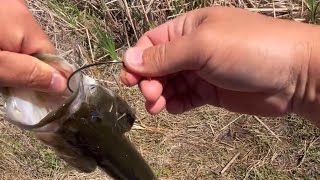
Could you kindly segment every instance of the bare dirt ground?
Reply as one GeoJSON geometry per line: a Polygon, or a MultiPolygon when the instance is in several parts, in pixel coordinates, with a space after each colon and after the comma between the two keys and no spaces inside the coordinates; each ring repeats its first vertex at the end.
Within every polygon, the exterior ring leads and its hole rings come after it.
{"type": "MultiPolygon", "coordinates": [[[[105,69],[117,76],[120,68],[116,65],[91,68],[88,73],[121,94],[136,109],[138,118],[135,126],[128,136],[152,167],[159,179],[320,179],[320,131],[303,119],[292,114],[282,118],[268,118],[237,114],[220,109],[207,106],[176,116],[164,112],[154,117],[145,112],[143,98],[137,88],[118,87],[115,81],[104,73],[105,69]]],[[[115,56],[114,51],[121,57],[121,52],[133,44],[147,30],[189,10],[212,5],[234,6],[270,16],[308,23],[313,20],[309,9],[308,1],[294,0],[262,0],[258,1],[250,0],[220,0],[216,1],[204,0],[189,1],[185,0],[138,0],[134,1],[108,0],[65,0],[27,0],[29,7],[43,28],[50,37],[60,54],[70,61],[81,65],[104,60],[110,56],[115,56]],[[75,62],[76,50],[81,52],[81,62],[75,62]]],[[[90,174],[78,173],[62,161],[47,147],[41,144],[29,133],[16,128],[1,118],[0,123],[0,179],[107,179],[106,175],[98,170],[90,174]]]]}

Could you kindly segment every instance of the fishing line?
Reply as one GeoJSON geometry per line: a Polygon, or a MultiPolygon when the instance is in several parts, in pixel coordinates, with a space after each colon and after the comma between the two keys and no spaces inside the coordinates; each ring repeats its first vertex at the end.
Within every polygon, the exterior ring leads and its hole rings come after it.
{"type": "Polygon", "coordinates": [[[122,61],[114,60],[112,61],[103,62],[88,64],[89,65],[85,65],[81,67],[76,70],[68,77],[67,82],[67,87],[69,90],[70,91],[73,93],[74,92],[71,88],[70,85],[70,81],[73,76],[77,73],[83,70],[93,66],[104,65],[114,63],[123,63],[122,61]]]}

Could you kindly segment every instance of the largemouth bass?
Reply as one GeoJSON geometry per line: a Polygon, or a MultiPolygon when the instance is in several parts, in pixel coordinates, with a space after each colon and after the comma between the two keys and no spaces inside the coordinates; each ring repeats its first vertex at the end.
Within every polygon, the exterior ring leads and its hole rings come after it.
{"type": "MultiPolygon", "coordinates": [[[[56,94],[36,91],[28,89],[14,88],[4,88],[3,93],[5,104],[5,113],[8,121],[25,130],[33,132],[39,140],[53,149],[58,156],[79,171],[88,173],[93,171],[98,167],[115,179],[136,179],[147,180],[156,179],[150,167],[132,143],[128,140],[124,134],[130,130],[136,119],[134,110],[129,106],[125,100],[112,91],[102,86],[96,81],[88,76],[77,73],[70,82],[73,92],[67,90],[62,94],[56,94]]],[[[54,67],[67,77],[75,70],[75,67],[62,58],[54,55],[46,54],[38,54],[34,56],[54,67]]]]}

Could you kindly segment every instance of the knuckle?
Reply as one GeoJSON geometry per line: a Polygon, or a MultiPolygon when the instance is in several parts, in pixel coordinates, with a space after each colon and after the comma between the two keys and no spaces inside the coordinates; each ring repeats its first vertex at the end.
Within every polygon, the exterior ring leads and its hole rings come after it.
{"type": "Polygon", "coordinates": [[[29,88],[31,88],[37,86],[39,84],[39,80],[37,79],[42,76],[41,73],[40,69],[36,62],[30,62],[30,70],[28,74],[27,76],[26,74],[26,79],[25,84],[26,82],[25,86],[29,88]]]}
{"type": "Polygon", "coordinates": [[[153,69],[158,72],[165,68],[164,66],[165,66],[167,62],[165,61],[167,61],[166,54],[166,48],[167,48],[166,44],[161,45],[155,47],[155,52],[153,53],[154,57],[153,58],[154,60],[153,67],[154,65],[153,69]]]}

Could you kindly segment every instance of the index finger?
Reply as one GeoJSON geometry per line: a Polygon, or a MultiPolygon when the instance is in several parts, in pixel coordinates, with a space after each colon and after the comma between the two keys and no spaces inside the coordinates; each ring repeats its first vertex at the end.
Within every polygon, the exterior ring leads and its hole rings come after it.
{"type": "Polygon", "coordinates": [[[201,24],[206,17],[207,15],[207,10],[205,7],[204,9],[200,9],[189,12],[181,15],[176,18],[169,21],[155,28],[150,30],[143,35],[138,41],[136,45],[137,47],[146,48],[152,46],[153,46],[167,42],[178,38],[182,36],[190,34],[193,30],[201,24]]]}
{"type": "Polygon", "coordinates": [[[0,0],[1,5],[0,8],[0,22],[6,25],[1,28],[0,35],[0,49],[6,51],[26,54],[30,55],[36,53],[55,53],[55,49],[51,43],[48,37],[32,14],[28,9],[24,1],[13,1],[5,2],[2,0],[0,0]]]}

